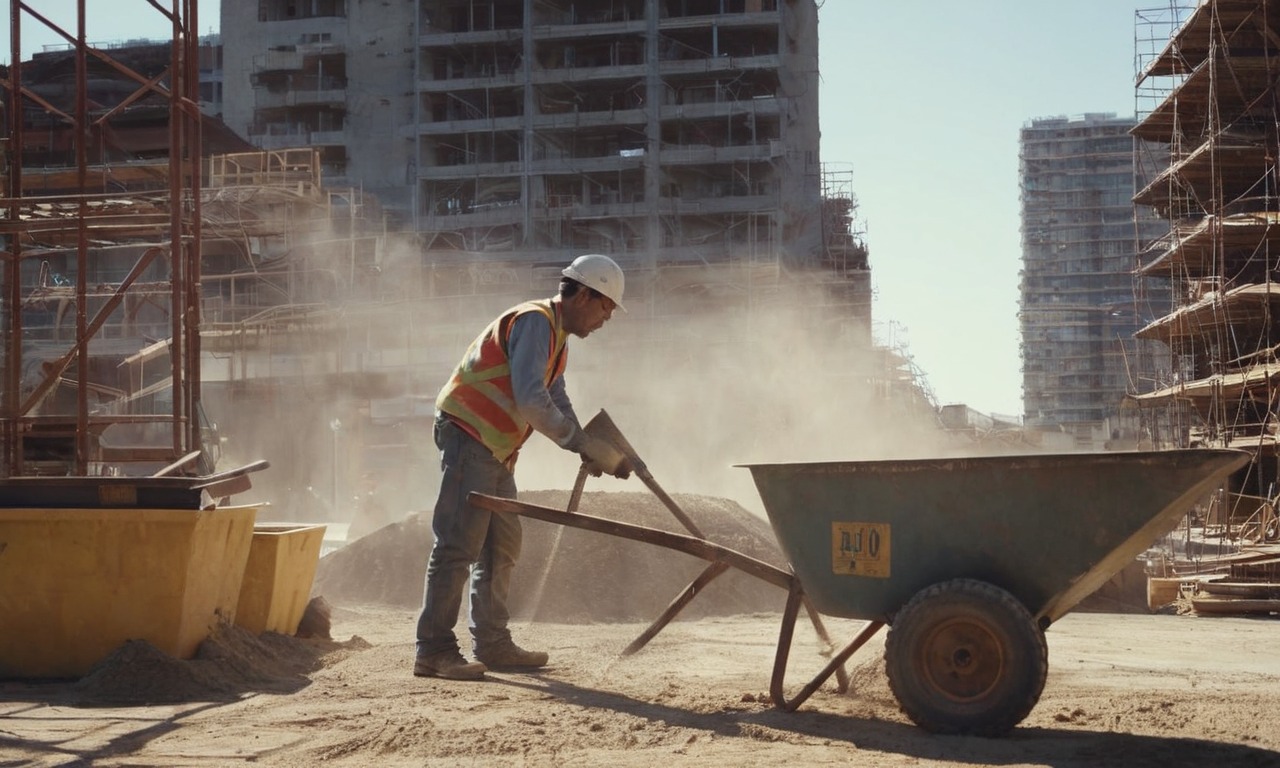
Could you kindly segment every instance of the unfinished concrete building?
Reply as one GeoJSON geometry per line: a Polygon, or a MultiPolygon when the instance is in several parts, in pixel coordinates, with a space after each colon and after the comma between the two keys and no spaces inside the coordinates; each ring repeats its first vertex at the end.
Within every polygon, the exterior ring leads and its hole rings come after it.
{"type": "Polygon", "coordinates": [[[1120,407],[1126,393],[1133,390],[1133,375],[1138,358],[1149,351],[1132,341],[1133,333],[1168,307],[1136,299],[1133,272],[1136,252],[1166,229],[1159,219],[1149,214],[1134,219],[1131,199],[1134,191],[1133,119],[1112,114],[1088,114],[1078,118],[1058,117],[1034,120],[1022,128],[1020,139],[1022,261],[1020,315],[1025,425],[1035,430],[1060,429],[1071,434],[1080,447],[1096,447],[1132,436],[1132,426],[1122,424],[1120,407]]]}
{"type": "MultiPolygon", "coordinates": [[[[429,0],[372,6],[361,3],[227,0],[222,6],[222,28],[238,30],[225,41],[226,122],[260,147],[314,146],[320,149],[326,184],[353,184],[378,197],[400,224],[421,234],[434,262],[456,256],[518,262],[556,261],[583,251],[606,251],[630,267],[688,264],[750,264],[775,268],[836,270],[867,293],[865,256],[824,245],[823,180],[818,151],[817,7],[812,0],[625,0],[594,6],[547,0],[429,0]]],[[[742,291],[756,273],[723,278],[742,291]]]]}
{"type": "Polygon", "coordinates": [[[814,213],[819,200],[816,9],[812,3],[769,0],[638,0],[597,4],[511,1],[487,3],[421,2],[416,115],[417,228],[437,234],[458,250],[606,251],[660,263],[757,258],[782,254],[793,266],[808,263],[818,250],[820,229],[814,213]]]}
{"type": "MultiPolygon", "coordinates": [[[[824,179],[818,151],[817,6],[812,0],[621,0],[600,6],[545,0],[424,0],[377,5],[330,1],[228,0],[222,4],[222,28],[238,30],[224,42],[225,121],[263,149],[313,145],[320,150],[326,185],[354,185],[380,199],[391,228],[418,232],[428,261],[505,262],[516,269],[588,251],[608,252],[631,270],[690,264],[697,267],[668,291],[746,294],[779,282],[783,269],[818,273],[855,313],[851,320],[869,328],[870,292],[865,250],[838,242],[849,235],[823,206],[824,179]],[[726,267],[710,278],[706,265],[726,267]]],[[[653,274],[635,287],[656,282],[653,274]]]]}
{"type": "MultiPolygon", "coordinates": [[[[1277,443],[1280,421],[1280,292],[1273,281],[1280,264],[1280,199],[1277,195],[1280,111],[1275,84],[1280,74],[1280,4],[1269,0],[1208,0],[1197,5],[1178,4],[1177,29],[1145,62],[1138,81],[1139,90],[1161,95],[1132,131],[1145,145],[1171,158],[1158,175],[1133,198],[1136,204],[1158,212],[1167,222],[1167,234],[1145,254],[1139,272],[1169,279],[1174,310],[1141,329],[1137,336],[1166,343],[1170,353],[1164,365],[1151,373],[1162,385],[1154,391],[1133,396],[1149,426],[1166,444],[1242,448],[1252,452],[1256,460],[1237,476],[1207,514],[1194,521],[1202,547],[1176,551],[1179,558],[1280,541],[1275,512],[1278,491],[1277,443]]],[[[1276,580],[1276,565],[1257,552],[1254,566],[1237,554],[1232,572],[1276,580]]],[[[1163,17],[1139,15],[1139,24],[1155,25],[1163,17]]],[[[1201,561],[1201,568],[1226,568],[1224,564],[1201,561]]]]}
{"type": "Polygon", "coordinates": [[[221,5],[221,29],[235,32],[224,36],[223,81],[223,118],[229,127],[262,149],[315,148],[319,153],[326,186],[353,186],[380,199],[391,216],[408,221],[412,171],[411,141],[404,128],[412,123],[414,79],[414,0],[374,3],[325,0],[224,0],[221,5]]]}

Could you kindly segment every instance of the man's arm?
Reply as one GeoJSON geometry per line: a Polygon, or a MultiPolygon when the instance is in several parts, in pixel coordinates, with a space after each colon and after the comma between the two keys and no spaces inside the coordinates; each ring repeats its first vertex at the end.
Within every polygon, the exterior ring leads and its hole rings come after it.
{"type": "Polygon", "coordinates": [[[580,424],[572,404],[567,394],[565,382],[565,376],[561,375],[549,386],[549,391],[552,401],[561,412],[576,424],[580,424]]]}
{"type": "Polygon", "coordinates": [[[564,386],[563,377],[552,383],[550,389],[545,385],[544,379],[551,340],[551,323],[538,312],[528,312],[519,316],[514,322],[508,344],[508,352],[514,398],[518,411],[533,428],[567,450],[579,450],[583,435],[564,386]]]}

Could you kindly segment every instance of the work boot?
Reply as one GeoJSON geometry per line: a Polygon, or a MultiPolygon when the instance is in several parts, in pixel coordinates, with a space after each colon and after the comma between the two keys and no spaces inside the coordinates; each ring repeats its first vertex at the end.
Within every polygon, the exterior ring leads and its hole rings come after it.
{"type": "Polygon", "coordinates": [[[513,641],[495,646],[476,650],[476,658],[484,663],[486,667],[497,669],[539,668],[546,665],[549,658],[547,652],[526,650],[519,647],[513,641]]]}
{"type": "Polygon", "coordinates": [[[426,677],[434,676],[447,679],[462,680],[471,680],[482,679],[486,671],[486,665],[479,662],[467,662],[457,650],[451,650],[437,653],[429,656],[421,656],[416,658],[413,671],[415,676],[426,677]]]}

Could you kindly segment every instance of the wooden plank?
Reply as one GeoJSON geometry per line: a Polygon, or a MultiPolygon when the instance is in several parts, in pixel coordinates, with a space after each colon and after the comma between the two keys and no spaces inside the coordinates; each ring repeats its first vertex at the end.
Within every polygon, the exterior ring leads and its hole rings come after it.
{"type": "Polygon", "coordinates": [[[1191,600],[1193,607],[1197,613],[1215,614],[1234,614],[1273,613],[1280,612],[1280,599],[1245,599],[1206,597],[1196,597],[1191,600]]]}

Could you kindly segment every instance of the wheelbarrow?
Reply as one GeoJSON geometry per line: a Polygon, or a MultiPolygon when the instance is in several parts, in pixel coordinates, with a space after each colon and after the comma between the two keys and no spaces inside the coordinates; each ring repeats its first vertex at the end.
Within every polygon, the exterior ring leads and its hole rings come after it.
{"type": "MultiPolygon", "coordinates": [[[[1038,701],[1047,677],[1046,629],[1176,525],[1189,508],[1250,459],[1244,451],[1214,449],[851,462],[748,464],[790,572],[704,539],[481,494],[468,497],[477,506],[640,541],[682,551],[713,563],[627,651],[632,652],[654,635],[710,580],[731,566],[787,591],[770,689],[773,705],[792,712],[835,673],[842,693],[848,685],[842,665],[886,624],[885,661],[890,687],[903,711],[917,724],[932,732],[999,736],[1023,721],[1038,701]],[[825,615],[869,622],[795,696],[787,697],[784,680],[798,613],[802,605],[825,615]]],[[[826,635],[816,614],[811,614],[821,637],[826,635]]]]}

